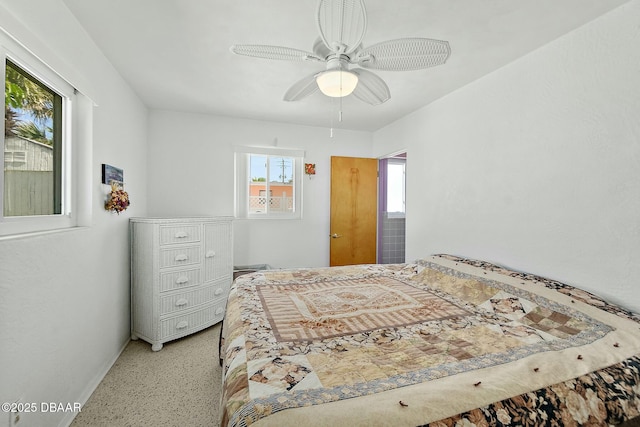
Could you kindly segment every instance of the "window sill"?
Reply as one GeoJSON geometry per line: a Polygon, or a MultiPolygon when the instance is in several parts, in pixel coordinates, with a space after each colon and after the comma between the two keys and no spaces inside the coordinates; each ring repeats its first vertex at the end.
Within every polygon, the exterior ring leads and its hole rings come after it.
{"type": "Polygon", "coordinates": [[[0,241],[6,241],[37,237],[52,234],[56,234],[68,232],[84,230],[89,229],[89,227],[83,226],[78,226],[76,227],[62,228],[58,229],[38,231],[22,233],[13,234],[0,236],[0,241]]]}
{"type": "Polygon", "coordinates": [[[235,217],[236,220],[285,220],[290,221],[301,220],[302,216],[301,215],[295,216],[276,216],[272,215],[270,216],[250,216],[246,217],[246,216],[241,217],[239,216],[235,217]]]}
{"type": "Polygon", "coordinates": [[[392,219],[403,219],[406,217],[405,213],[399,212],[387,212],[387,218],[392,219]]]}

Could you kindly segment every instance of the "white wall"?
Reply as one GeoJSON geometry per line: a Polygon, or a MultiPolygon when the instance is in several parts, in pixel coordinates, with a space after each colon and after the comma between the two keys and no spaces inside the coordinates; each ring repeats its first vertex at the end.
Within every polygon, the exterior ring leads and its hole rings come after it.
{"type": "MultiPolygon", "coordinates": [[[[129,277],[128,216],[146,214],[146,172],[147,110],[91,41],[60,0],[34,0],[26,1],[0,0],[0,27],[14,36],[97,104],[93,111],[93,139],[90,183],[82,182],[91,193],[91,226],[54,234],[0,240],[0,402],[12,402],[19,399],[27,403],[56,402],[85,402],[129,339],[129,277]],[[120,216],[104,211],[104,200],[108,188],[100,183],[102,162],[124,168],[125,188],[131,196],[132,206],[120,216]]],[[[20,426],[51,426],[68,424],[73,417],[72,413],[23,413],[20,426]]],[[[0,425],[8,425],[8,414],[0,412],[0,425]]],[[[92,141],[78,140],[79,145],[92,141]]]]}
{"type": "Polygon", "coordinates": [[[397,147],[408,147],[407,182],[407,261],[435,253],[450,253],[497,262],[510,267],[548,276],[590,290],[636,311],[640,311],[640,261],[640,53],[640,0],[628,3],[591,23],[377,132],[374,136],[374,154],[392,151],[397,147]]]}
{"type": "MultiPolygon", "coordinates": [[[[439,251],[481,258],[556,278],[597,292],[640,311],[640,294],[633,286],[640,273],[640,173],[640,71],[639,1],[634,1],[555,42],[374,134],[338,130],[332,140],[326,129],[162,111],[148,113],[59,0],[0,1],[0,26],[14,35],[97,103],[94,110],[91,227],[55,234],[0,241],[0,401],[49,402],[82,402],[87,398],[129,339],[129,273],[127,220],[131,216],[232,215],[233,145],[271,145],[277,137],[279,146],[306,149],[306,161],[317,164],[317,176],[304,179],[304,219],[297,221],[235,221],[235,264],[269,263],[276,267],[328,265],[330,155],[377,156],[408,148],[407,259],[422,257],[439,251]],[[123,168],[133,207],[119,216],[102,211],[105,189],[99,182],[101,162],[123,168]]],[[[71,414],[24,414],[24,426],[65,425],[71,414]]]]}
{"type": "Polygon", "coordinates": [[[305,163],[316,163],[316,175],[311,178],[303,176],[303,218],[299,220],[240,219],[234,222],[234,265],[269,264],[274,268],[328,266],[329,260],[330,156],[371,157],[372,137],[370,133],[335,129],[333,139],[328,129],[213,116],[165,111],[151,111],[149,121],[149,214],[157,216],[233,215],[234,199],[234,145],[278,146],[305,150],[305,163]]]}

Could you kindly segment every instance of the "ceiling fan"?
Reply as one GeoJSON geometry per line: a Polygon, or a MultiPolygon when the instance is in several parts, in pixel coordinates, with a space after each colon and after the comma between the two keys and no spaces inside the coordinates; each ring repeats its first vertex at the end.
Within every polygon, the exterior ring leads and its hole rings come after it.
{"type": "Polygon", "coordinates": [[[317,24],[320,34],[313,47],[313,53],[287,47],[264,45],[233,45],[230,49],[234,54],[266,59],[297,61],[313,61],[326,63],[326,69],[305,77],[291,86],[284,95],[284,101],[297,101],[314,93],[318,90],[330,97],[343,97],[352,93],[357,98],[371,105],[378,105],[390,99],[390,92],[386,83],[369,69],[389,71],[405,71],[422,69],[446,63],[451,51],[448,42],[425,38],[404,38],[386,41],[365,48],[361,43],[367,29],[367,17],[363,0],[320,0],[317,11],[317,24]]]}

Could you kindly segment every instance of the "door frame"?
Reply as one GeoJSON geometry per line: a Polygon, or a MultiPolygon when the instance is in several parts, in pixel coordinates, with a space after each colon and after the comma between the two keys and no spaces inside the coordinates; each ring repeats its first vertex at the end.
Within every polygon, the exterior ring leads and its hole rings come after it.
{"type": "MultiPolygon", "coordinates": [[[[384,234],[384,216],[386,212],[386,207],[387,193],[386,189],[387,169],[382,167],[387,165],[386,160],[394,158],[403,158],[405,161],[405,216],[406,219],[406,175],[407,149],[403,149],[385,155],[378,158],[379,162],[378,197],[377,228],[377,242],[376,263],[382,263],[383,259],[383,254],[384,244],[383,240],[384,234]]],[[[404,244],[406,251],[406,236],[404,244]]]]}

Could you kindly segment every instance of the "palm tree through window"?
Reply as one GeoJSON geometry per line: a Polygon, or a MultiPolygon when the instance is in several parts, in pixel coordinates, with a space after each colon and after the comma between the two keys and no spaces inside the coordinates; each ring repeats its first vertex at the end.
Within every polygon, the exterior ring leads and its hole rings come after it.
{"type": "Polygon", "coordinates": [[[61,214],[62,210],[62,97],[33,75],[7,58],[5,64],[5,112],[3,217],[61,214]]]}

